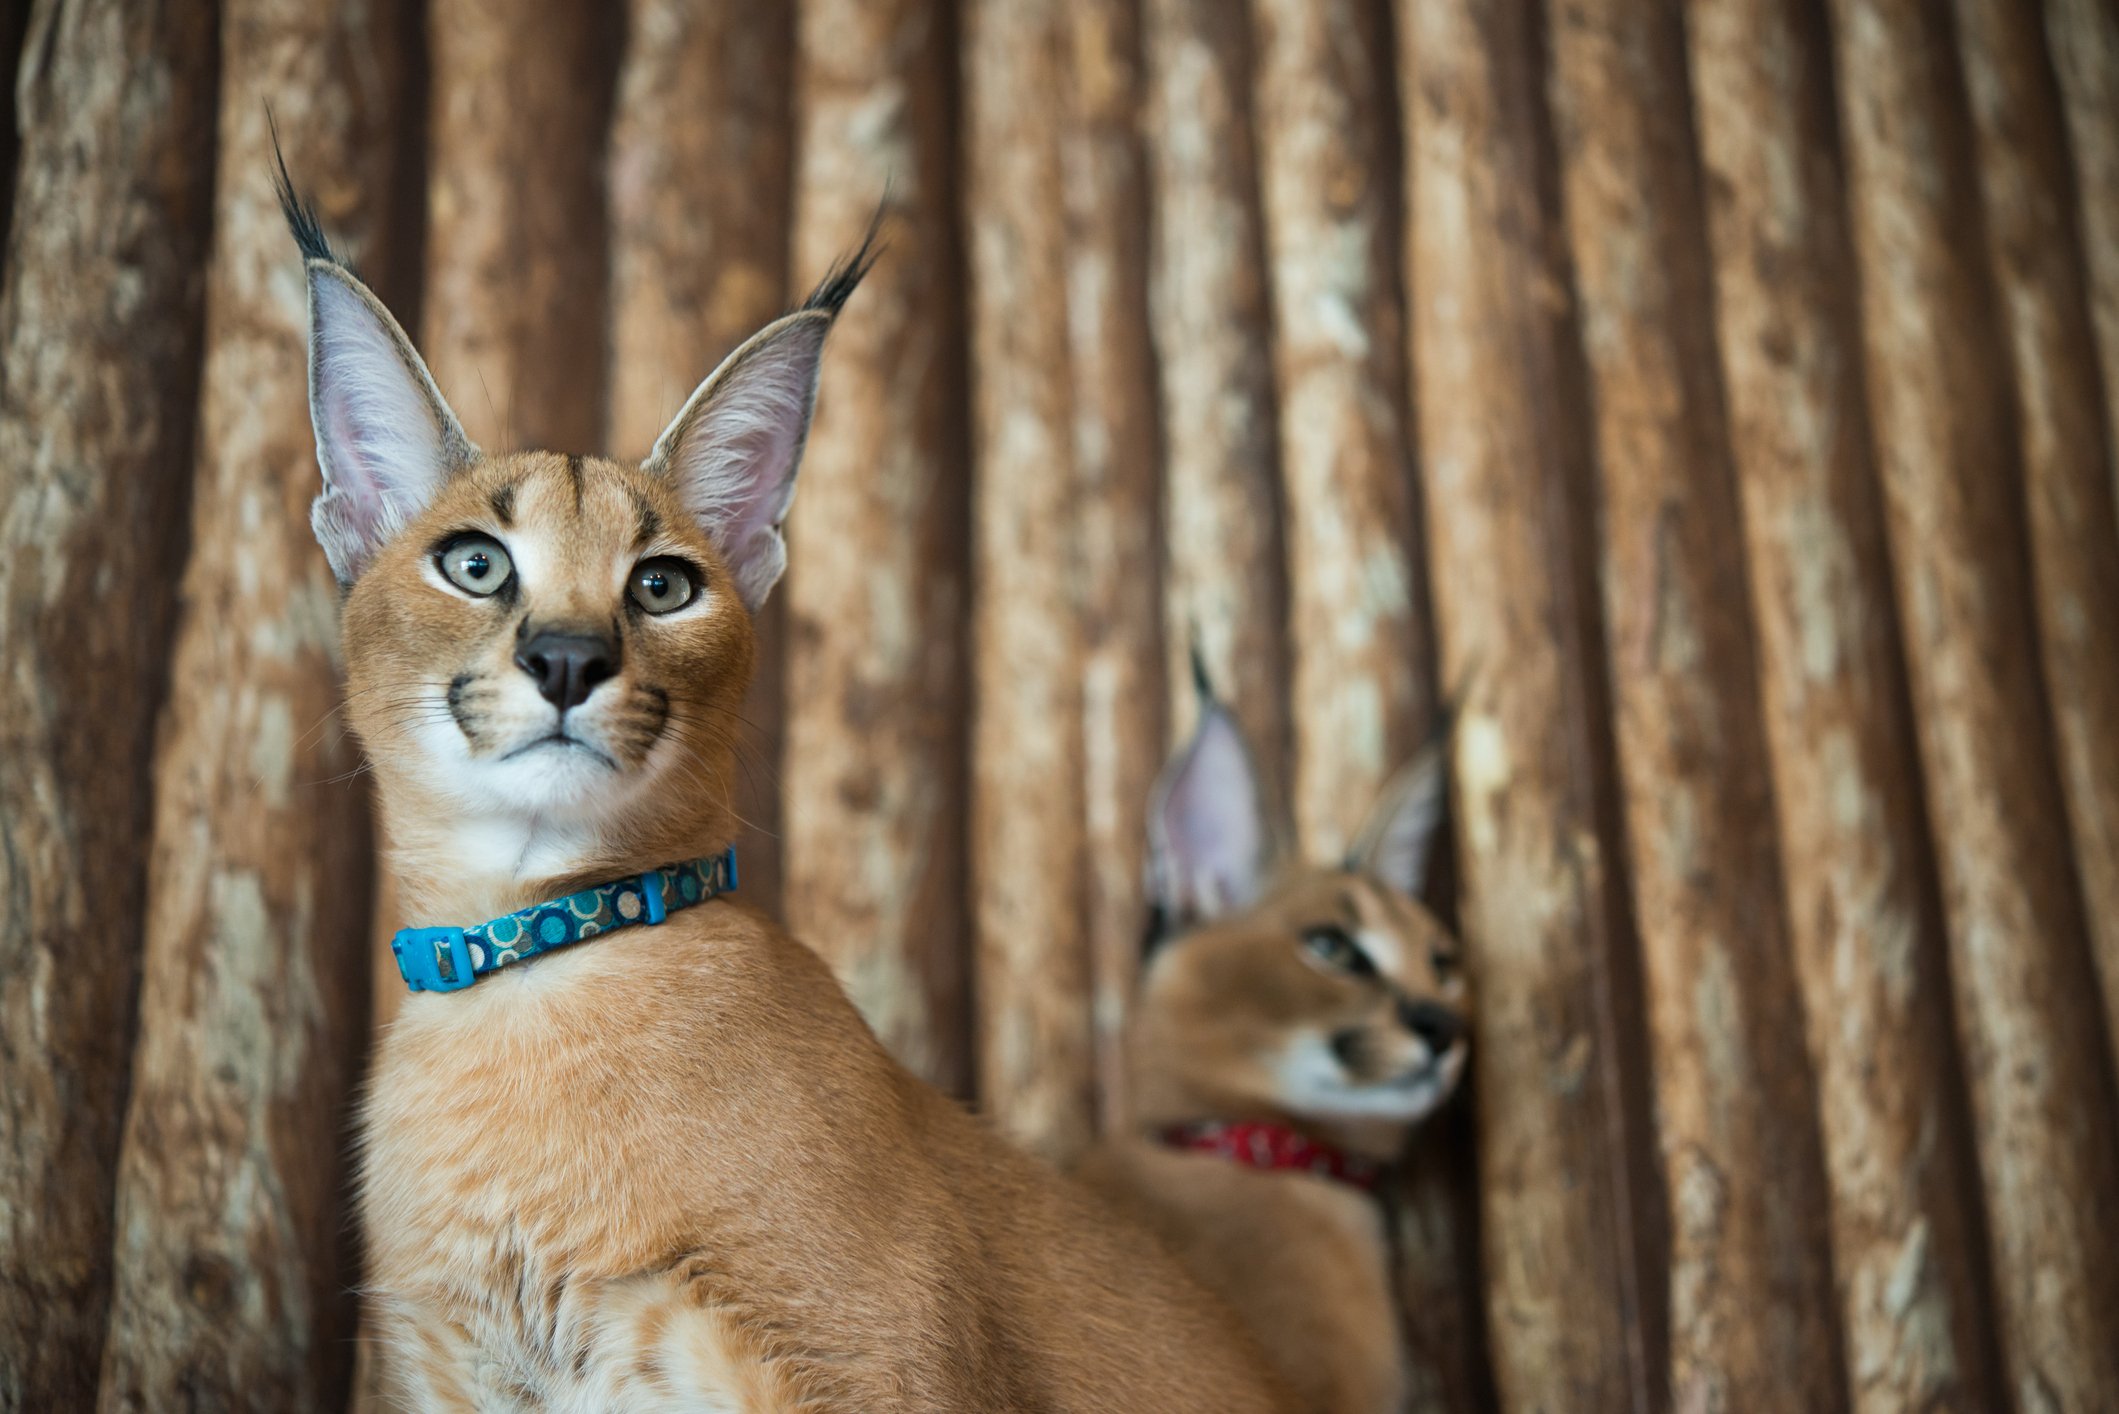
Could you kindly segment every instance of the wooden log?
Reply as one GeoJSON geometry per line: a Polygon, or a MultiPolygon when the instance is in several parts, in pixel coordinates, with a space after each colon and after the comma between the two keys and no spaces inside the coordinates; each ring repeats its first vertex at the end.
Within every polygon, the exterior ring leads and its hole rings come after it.
{"type": "Polygon", "coordinates": [[[1602,572],[1629,866],[1647,990],[1657,1123],[1669,1209],[1670,1384],[1674,1408],[1747,1408],[1784,1400],[1819,1411],[1846,1404],[1832,1303],[1825,1192],[1813,1093],[1788,950],[1726,422],[1716,372],[1702,206],[1688,125],[1669,121],[1689,105],[1676,4],[1583,0],[1546,7],[1552,44],[1554,112],[1594,406],[1601,495],[1602,572]]]}
{"type": "Polygon", "coordinates": [[[1276,810],[1285,803],[1290,738],[1286,633],[1287,587],[1280,528],[1269,302],[1249,104],[1251,77],[1248,26],[1244,8],[1214,0],[1147,0],[1144,27],[1152,213],[1150,300],[1165,440],[1165,660],[1173,732],[1189,733],[1196,709],[1190,662],[1195,642],[1223,700],[1231,704],[1256,750],[1268,800],[1276,810]]]}
{"type": "Polygon", "coordinates": [[[2077,871],[2104,999],[2107,1041],[2119,1034],[2119,614],[2119,514],[2109,473],[2113,443],[2097,371],[2098,357],[2083,255],[2078,249],[2062,115],[2037,17],[2019,5],[1988,0],[1957,0],[1960,48],[1974,122],[1989,258],[2014,371],[2018,438],[2044,682],[2077,871]]]}
{"type": "Polygon", "coordinates": [[[367,1038],[369,849],[365,784],[352,779],[359,753],[337,720],[336,585],[309,529],[309,506],[319,484],[307,405],[307,287],[274,190],[274,119],[293,174],[387,299],[409,291],[411,268],[386,242],[404,232],[403,131],[412,126],[401,61],[415,13],[400,3],[332,9],[295,0],[227,0],[222,13],[219,167],[190,557],[159,749],[138,1046],[118,1184],[113,1300],[99,1405],[108,1411],[195,1405],[270,1410],[317,1406],[345,1389],[354,1313],[344,1170],[352,1093],[367,1038]],[[278,94],[270,120],[255,95],[278,94]]]}
{"type": "Polygon", "coordinates": [[[1411,559],[1418,538],[1408,432],[1396,213],[1398,192],[1385,13],[1362,0],[1253,0],[1258,157],[1270,270],[1288,580],[1294,743],[1292,806],[1297,833],[1312,858],[1342,857],[1381,784],[1424,740],[1433,704],[1432,648],[1425,594],[1411,559]]]}
{"type": "MultiPolygon", "coordinates": [[[[0,105],[0,235],[4,235],[12,205],[20,140],[15,104],[0,105]]],[[[18,74],[31,7],[27,0],[0,0],[0,74],[11,76],[18,74]]]]}
{"type": "Polygon", "coordinates": [[[131,1050],[147,854],[152,748],[185,535],[210,204],[215,40],[211,6],[142,7],[94,1],[35,9],[15,94],[22,139],[0,314],[0,663],[0,1027],[0,1345],[0,1410],[80,1409],[92,1404],[108,1306],[114,1180],[131,1050]]]}
{"type": "Polygon", "coordinates": [[[2009,373],[1986,274],[1966,115],[1940,3],[1833,0],[1842,115],[1867,348],[1866,369],[1895,579],[1951,942],[1952,971],[1982,1173],[2008,1390],[2026,1407],[2090,1408],[2107,1401],[2119,1375],[2119,1272],[2103,1255],[2119,1248],[2110,1194],[2119,1190],[2119,1127],[2080,900],[2068,859],[2062,796],[2041,698],[2008,399],[2009,373]]]}
{"type": "MultiPolygon", "coordinates": [[[[1382,783],[1412,755],[1433,725],[1433,649],[1424,582],[1412,562],[1419,540],[1406,399],[1404,324],[1398,271],[1400,190],[1386,12],[1357,0],[1252,0],[1258,163],[1270,281],[1281,478],[1288,577],[1293,819],[1300,846],[1310,859],[1342,858],[1382,783]]],[[[1424,1135],[1394,1195],[1400,1219],[1399,1278],[1412,1353],[1410,1409],[1462,1409],[1475,1383],[1477,1291],[1470,1237],[1476,1226],[1476,1190],[1434,1136],[1424,1135]]]]}
{"type": "Polygon", "coordinates": [[[1790,937],[1800,984],[1831,1198],[1832,1254],[1851,1397],[1861,1411],[1995,1408],[1989,1315],[1972,1251],[1978,1239],[1976,1181],[1956,1087],[1936,1080],[1956,1073],[1942,929],[1919,808],[1918,770],[1907,713],[1879,500],[1869,448],[1840,170],[1832,139],[1831,78],[1821,14],[1799,19],[1776,0],[1709,0],[1687,12],[1698,130],[1706,170],[1719,342],[1741,506],[1790,937]]]}
{"type": "Polygon", "coordinates": [[[1080,0],[1068,8],[1065,125],[1062,150],[1076,505],[1075,600],[1080,621],[1084,883],[1084,929],[1090,955],[1100,1120],[1107,1133],[1117,1130],[1124,1115],[1122,1035],[1137,970],[1146,909],[1143,890],[1147,803],[1166,748],[1161,576],[1160,456],[1155,364],[1147,313],[1147,189],[1140,128],[1142,89],[1138,0],[1080,0]]]}
{"type": "Polygon", "coordinates": [[[1529,15],[1524,4],[1408,3],[1397,6],[1399,92],[1406,96],[1410,344],[1424,473],[1427,540],[1443,679],[1460,702],[1453,763],[1464,934],[1476,972],[1477,1092],[1488,1330],[1501,1407],[1631,1410],[1653,1407],[1655,1312],[1643,1309],[1637,1274],[1635,1186],[1645,1181],[1645,1135],[1638,1118],[1638,1033],[1621,1030],[1615,998],[1630,992],[1619,904],[1603,843],[1609,784],[1593,763],[1601,710],[1591,693],[1598,643],[1583,516],[1567,506],[1583,470],[1570,458],[1586,438],[1577,388],[1563,359],[1567,297],[1557,261],[1529,15]]]}
{"type": "Polygon", "coordinates": [[[605,348],[606,233],[603,152],[613,93],[622,10],[588,0],[436,0],[429,9],[429,211],[420,349],[472,439],[490,450],[537,447],[571,453],[603,450],[604,383],[587,351],[605,348]]]}
{"type": "MultiPolygon", "coordinates": [[[[2048,48],[2064,105],[2065,147],[2072,163],[2079,237],[2099,352],[2106,426],[2119,430],[2119,11],[2105,0],[2045,0],[2044,17],[2048,48]]],[[[2119,498],[2119,446],[2115,446],[2110,471],[2119,498]]]]}
{"type": "Polygon", "coordinates": [[[795,279],[811,280],[854,245],[889,182],[888,250],[835,332],[790,526],[788,709],[784,776],[786,915],[795,932],[833,962],[849,992],[892,1051],[931,1082],[963,1094],[970,1075],[963,902],[964,647],[968,528],[961,311],[955,231],[952,33],[938,0],[810,0],[799,11],[795,279]]]}
{"type": "MultiPolygon", "coordinates": [[[[611,362],[609,372],[610,445],[622,456],[642,456],[700,379],[742,340],[788,306],[793,11],[788,7],[670,0],[631,0],[610,145],[611,362]]],[[[738,839],[742,896],[770,913],[780,913],[780,771],[785,649],[784,597],[774,596],[760,616],[756,675],[733,728],[738,742],[733,810],[745,827],[738,839]]]]}
{"type": "Polygon", "coordinates": [[[964,12],[965,186],[972,380],[974,722],[970,818],[981,1104],[1005,1133],[1058,1161],[1074,1158],[1094,1134],[1094,1075],[1087,948],[1081,915],[1083,756],[1077,614],[1072,595],[1074,472],[1060,113],[1069,94],[1062,0],[982,0],[964,12]]]}

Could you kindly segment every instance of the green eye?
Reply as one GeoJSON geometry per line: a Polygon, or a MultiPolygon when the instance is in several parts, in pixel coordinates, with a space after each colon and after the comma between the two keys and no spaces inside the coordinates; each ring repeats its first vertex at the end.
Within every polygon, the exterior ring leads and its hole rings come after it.
{"type": "Polygon", "coordinates": [[[690,603],[695,595],[694,572],[691,567],[673,558],[661,557],[642,562],[634,568],[629,585],[629,592],[633,600],[647,613],[657,615],[670,613],[690,603]]]}
{"type": "Polygon", "coordinates": [[[487,597],[501,589],[512,577],[512,562],[507,552],[496,539],[482,534],[467,534],[455,538],[442,548],[436,558],[437,567],[451,584],[472,596],[487,597]]]}
{"type": "Polygon", "coordinates": [[[1307,930],[1302,936],[1302,946],[1309,954],[1332,968],[1358,976],[1372,976],[1376,971],[1373,961],[1342,927],[1329,924],[1307,930]]]}

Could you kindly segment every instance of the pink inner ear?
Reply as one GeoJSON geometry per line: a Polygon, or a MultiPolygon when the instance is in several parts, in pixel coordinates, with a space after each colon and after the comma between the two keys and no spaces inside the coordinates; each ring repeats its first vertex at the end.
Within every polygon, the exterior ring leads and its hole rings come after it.
{"type": "Polygon", "coordinates": [[[1169,783],[1161,806],[1163,840],[1173,904],[1205,915],[1244,904],[1256,895],[1266,862],[1265,832],[1256,773],[1239,731],[1224,711],[1211,709],[1169,783]]]}

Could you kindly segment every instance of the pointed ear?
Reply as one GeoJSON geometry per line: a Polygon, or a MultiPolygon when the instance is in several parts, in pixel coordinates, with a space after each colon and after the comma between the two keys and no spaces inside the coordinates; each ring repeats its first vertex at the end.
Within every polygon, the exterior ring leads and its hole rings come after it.
{"type": "Polygon", "coordinates": [[[425,365],[390,312],[352,273],[330,258],[309,258],[306,263],[311,321],[309,381],[311,414],[324,486],[312,508],[311,525],[341,584],[351,585],[376,553],[418,514],[444,480],[476,461],[479,454],[439,392],[425,365]]]}
{"type": "Polygon", "coordinates": [[[1348,859],[1348,868],[1369,874],[1410,897],[1419,897],[1425,885],[1447,804],[1447,737],[1438,735],[1390,780],[1355,840],[1348,859]]]}
{"type": "Polygon", "coordinates": [[[1257,771],[1249,748],[1233,716],[1217,702],[1203,698],[1199,723],[1192,737],[1165,768],[1152,797],[1148,820],[1149,844],[1147,891],[1164,925],[1173,928],[1199,923],[1250,904],[1258,897],[1264,875],[1271,862],[1271,847],[1257,771]]]}
{"type": "Polygon", "coordinates": [[[792,503],[796,477],[813,410],[824,342],[841,309],[876,258],[874,223],[858,252],[835,268],[799,309],[765,327],[739,347],[698,387],[658,439],[642,467],[668,479],[729,564],[740,596],[755,613],[785,569],[786,549],[781,527],[792,503]]]}

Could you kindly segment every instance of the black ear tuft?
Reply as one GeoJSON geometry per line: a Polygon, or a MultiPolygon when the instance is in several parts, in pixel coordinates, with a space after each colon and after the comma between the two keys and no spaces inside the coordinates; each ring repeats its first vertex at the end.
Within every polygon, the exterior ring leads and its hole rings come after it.
{"type": "Polygon", "coordinates": [[[1217,699],[1195,624],[1190,645],[1190,664],[1197,701],[1203,708],[1217,699]]]}
{"type": "Polygon", "coordinates": [[[276,167],[275,188],[285,219],[305,261],[319,260],[350,269],[332,249],[316,211],[301,199],[294,187],[280,145],[275,123],[268,107],[267,115],[276,167]]]}
{"type": "Polygon", "coordinates": [[[822,311],[836,317],[886,248],[878,239],[888,200],[887,193],[883,201],[877,206],[859,247],[853,254],[837,262],[799,307],[799,311],[822,311]]]}

